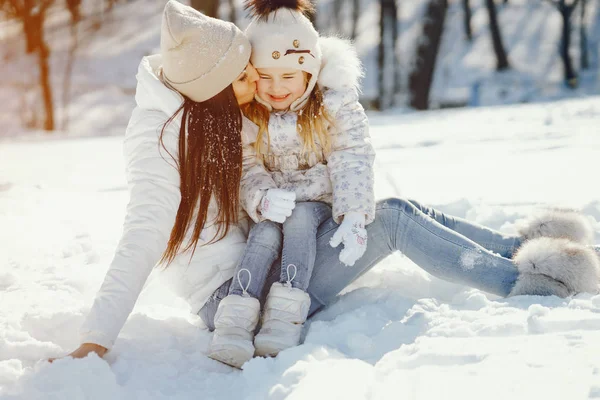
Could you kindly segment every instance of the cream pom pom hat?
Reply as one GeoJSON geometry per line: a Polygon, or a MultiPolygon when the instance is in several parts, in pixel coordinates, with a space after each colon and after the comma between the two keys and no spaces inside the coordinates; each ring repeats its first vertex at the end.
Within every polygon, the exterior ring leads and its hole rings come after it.
{"type": "Polygon", "coordinates": [[[247,66],[251,52],[251,46],[244,33],[232,23],[209,17],[190,7],[173,0],[169,0],[164,9],[161,30],[162,77],[167,84],[192,100],[198,102],[206,101],[219,93],[232,83],[247,66]]]}
{"type": "MultiPolygon", "coordinates": [[[[245,32],[252,46],[251,61],[255,68],[289,68],[301,70],[311,74],[305,93],[291,104],[290,109],[296,111],[304,106],[310,94],[316,85],[321,65],[322,55],[319,43],[319,35],[305,14],[313,10],[312,4],[307,0],[248,0],[245,7],[250,10],[253,17],[245,32]]],[[[270,109],[269,105],[257,97],[257,101],[265,105],[270,109]]]]}

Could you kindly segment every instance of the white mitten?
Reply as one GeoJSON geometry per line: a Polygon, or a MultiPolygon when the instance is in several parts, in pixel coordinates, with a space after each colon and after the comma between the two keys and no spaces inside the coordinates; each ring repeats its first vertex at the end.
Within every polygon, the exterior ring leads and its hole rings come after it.
{"type": "Polygon", "coordinates": [[[353,266],[358,259],[365,253],[367,246],[367,232],[365,228],[365,214],[357,212],[348,212],[344,217],[338,229],[334,234],[330,241],[330,245],[335,248],[342,242],[345,248],[340,252],[339,259],[342,263],[348,266],[353,266]]]}
{"type": "Polygon", "coordinates": [[[295,207],[295,202],[296,196],[294,192],[281,189],[268,189],[261,201],[258,210],[263,217],[274,222],[283,223],[287,217],[291,215],[292,211],[295,207]]]}

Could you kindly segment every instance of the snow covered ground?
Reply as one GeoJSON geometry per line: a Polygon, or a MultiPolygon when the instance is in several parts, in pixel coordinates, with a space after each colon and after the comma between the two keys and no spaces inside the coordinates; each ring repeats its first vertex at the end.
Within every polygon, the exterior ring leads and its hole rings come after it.
{"type": "MultiPolygon", "coordinates": [[[[0,141],[0,399],[329,399],[577,399],[600,398],[600,295],[582,294],[566,299],[525,296],[505,300],[431,277],[400,255],[393,255],[349,288],[336,303],[316,316],[306,328],[306,342],[271,359],[254,359],[240,372],[204,356],[211,335],[197,317],[190,315],[184,303],[164,290],[159,279],[151,279],[113,349],[103,361],[94,355],[82,360],[62,359],[50,365],[44,358],[63,355],[78,346],[78,331],[110,262],[119,237],[127,198],[121,153],[122,136],[88,138],[0,141]]],[[[377,198],[403,195],[506,232],[514,231],[514,223],[539,205],[554,204],[581,208],[596,223],[596,241],[600,243],[600,193],[598,189],[600,97],[504,108],[405,114],[371,114],[372,134],[377,151],[377,198]]]]}
{"type": "MultiPolygon", "coordinates": [[[[0,399],[328,399],[583,399],[600,397],[600,296],[582,294],[570,299],[523,297],[507,300],[433,278],[400,255],[392,256],[349,288],[339,301],[313,319],[306,330],[306,343],[273,359],[254,359],[241,372],[204,357],[211,336],[183,302],[164,291],[159,278],[151,279],[112,351],[102,360],[94,356],[81,360],[62,359],[51,365],[41,360],[68,353],[78,345],[78,331],[111,260],[121,232],[127,194],[121,148],[122,133],[132,107],[136,66],[143,55],[157,51],[162,0],[133,0],[119,5],[94,34],[92,23],[81,27],[82,40],[73,69],[70,107],[63,109],[61,87],[70,41],[64,14],[53,14],[50,23],[57,120],[69,115],[69,129],[48,134],[22,130],[21,121],[39,100],[37,93],[21,90],[37,79],[34,60],[19,55],[23,45],[1,21],[0,110],[0,399]]],[[[585,97],[585,93],[600,93],[597,77],[591,75],[587,86],[573,94],[582,98],[534,105],[433,112],[370,114],[373,140],[377,150],[377,197],[405,196],[506,232],[514,231],[516,222],[540,206],[550,204],[581,208],[596,224],[596,242],[600,244],[600,192],[597,187],[600,152],[600,97],[585,97]]],[[[481,103],[499,103],[497,91],[511,94],[502,101],[531,101],[568,94],[554,90],[562,78],[557,50],[560,22],[557,12],[542,1],[513,0],[499,12],[510,57],[517,72],[496,76],[483,1],[473,1],[475,39],[471,46],[463,40],[460,2],[452,2],[432,95],[434,102],[465,101],[474,82],[481,81],[481,103]]],[[[376,94],[375,50],[378,31],[376,2],[363,1],[363,16],[357,46],[367,68],[364,93],[367,98],[376,94]]],[[[406,77],[420,32],[424,0],[400,3],[400,61],[406,77]]],[[[590,37],[597,49],[600,35],[600,6],[589,2],[590,37]]],[[[578,59],[574,36],[573,58],[578,59]]]]}

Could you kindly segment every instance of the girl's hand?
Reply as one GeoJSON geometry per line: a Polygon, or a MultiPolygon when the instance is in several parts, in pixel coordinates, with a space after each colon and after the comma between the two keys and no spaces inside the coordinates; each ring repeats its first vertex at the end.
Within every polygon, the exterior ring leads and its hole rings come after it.
{"type": "MultiPolygon", "coordinates": [[[[92,352],[95,352],[98,356],[102,358],[107,351],[105,347],[92,343],[84,343],[74,351],[66,356],[65,357],[71,357],[75,359],[83,358],[87,356],[92,352]]],[[[52,362],[58,358],[52,358],[47,361],[52,362]]],[[[60,358],[64,358],[64,357],[60,357],[60,358]]]]}
{"type": "Polygon", "coordinates": [[[340,261],[347,266],[353,266],[358,259],[365,253],[367,246],[367,232],[365,228],[365,215],[357,212],[350,212],[345,215],[339,227],[330,240],[330,245],[335,248],[343,243],[344,247],[341,251],[339,257],[340,261]]]}
{"type": "Polygon", "coordinates": [[[292,211],[295,207],[295,203],[296,197],[295,193],[287,190],[271,188],[267,190],[263,197],[259,206],[259,213],[266,219],[279,223],[283,223],[292,213],[292,211]]]}

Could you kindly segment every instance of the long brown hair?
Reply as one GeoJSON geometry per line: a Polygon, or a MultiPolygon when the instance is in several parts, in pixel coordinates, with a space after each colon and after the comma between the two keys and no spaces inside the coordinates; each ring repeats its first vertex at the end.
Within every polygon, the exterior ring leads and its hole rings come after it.
{"type": "Polygon", "coordinates": [[[182,117],[179,135],[178,160],[171,155],[175,161],[180,175],[180,184],[181,200],[167,246],[160,261],[169,265],[178,254],[192,249],[191,257],[195,251],[201,233],[207,223],[217,224],[217,232],[207,245],[220,240],[228,234],[230,224],[238,223],[239,191],[242,169],[242,144],[241,139],[242,115],[231,84],[217,95],[204,102],[195,102],[184,96],[184,103],[166,122],[161,131],[160,142],[167,152],[163,139],[164,130],[176,117],[182,111],[182,117]],[[210,201],[214,197],[218,211],[215,221],[207,221],[207,215],[210,201]],[[193,223],[193,234],[189,241],[181,251],[186,233],[193,223]],[[193,222],[196,206],[198,206],[197,218],[193,222]]]}
{"type": "MultiPolygon", "coordinates": [[[[317,137],[321,145],[322,152],[326,154],[330,151],[330,141],[328,135],[328,128],[333,125],[333,120],[326,111],[321,90],[315,86],[303,108],[298,113],[297,127],[298,133],[303,143],[303,154],[312,151],[319,154],[316,143],[317,137]]],[[[259,157],[265,156],[270,151],[270,138],[268,130],[268,126],[270,115],[269,110],[263,105],[255,101],[242,107],[245,115],[260,128],[259,130],[255,144],[256,155],[259,157]],[[266,150],[262,145],[264,135],[266,134],[267,146],[266,150]]],[[[310,79],[310,73],[306,79],[310,79]]]]}

